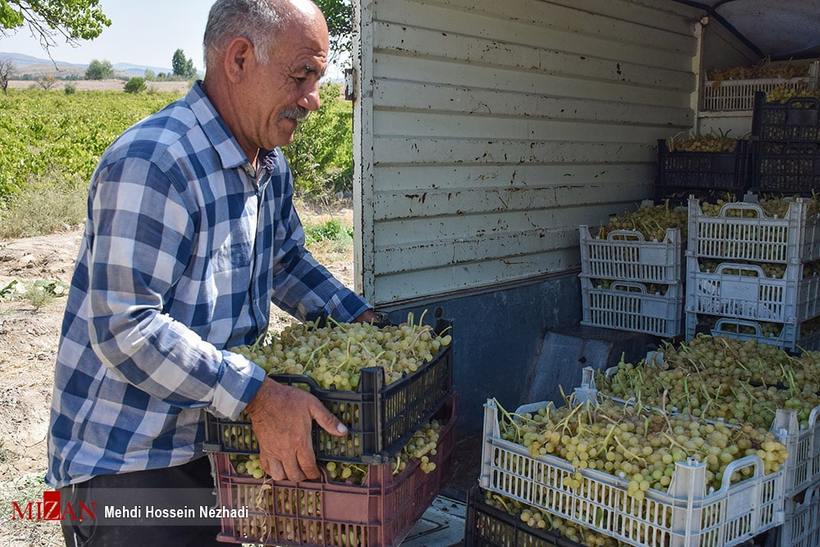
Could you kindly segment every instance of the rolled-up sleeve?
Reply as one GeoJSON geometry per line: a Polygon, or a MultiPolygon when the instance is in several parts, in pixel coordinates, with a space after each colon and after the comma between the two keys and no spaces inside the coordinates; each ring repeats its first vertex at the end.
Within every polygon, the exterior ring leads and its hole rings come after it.
{"type": "Polygon", "coordinates": [[[184,325],[163,312],[166,300],[185,270],[193,253],[195,212],[187,207],[183,194],[184,186],[174,184],[173,180],[150,160],[128,157],[95,174],[89,277],[89,335],[93,350],[103,363],[139,389],[172,405],[187,408],[204,408],[222,417],[236,418],[256,393],[265,377],[263,369],[240,355],[218,349],[184,325]]]}
{"type": "Polygon", "coordinates": [[[305,248],[305,236],[299,217],[293,206],[293,184],[292,175],[286,161],[282,157],[280,165],[284,187],[280,204],[280,213],[282,221],[282,228],[285,232],[283,242],[274,259],[273,303],[301,320],[312,320],[322,316],[328,316],[340,322],[351,322],[371,307],[366,301],[335,278],[325,267],[321,266],[305,248]]]}

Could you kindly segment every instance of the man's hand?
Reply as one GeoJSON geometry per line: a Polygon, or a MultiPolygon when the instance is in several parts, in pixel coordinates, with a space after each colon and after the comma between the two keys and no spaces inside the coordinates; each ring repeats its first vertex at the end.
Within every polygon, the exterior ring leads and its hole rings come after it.
{"type": "Polygon", "coordinates": [[[352,322],[370,323],[374,323],[377,319],[377,315],[372,309],[368,309],[359,316],[352,322]]]}
{"type": "Polygon", "coordinates": [[[283,385],[266,378],[253,400],[246,406],[246,412],[250,415],[252,426],[260,447],[260,463],[264,471],[275,480],[303,481],[307,479],[318,479],[320,475],[312,445],[311,431],[313,419],[329,433],[335,436],[344,436],[347,432],[347,428],[323,406],[319,400],[309,393],[300,389],[283,385]]]}

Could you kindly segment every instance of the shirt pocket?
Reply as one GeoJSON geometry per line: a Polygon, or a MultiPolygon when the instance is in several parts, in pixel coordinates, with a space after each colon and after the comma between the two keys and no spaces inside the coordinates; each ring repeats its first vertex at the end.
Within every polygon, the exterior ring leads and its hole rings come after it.
{"type": "Polygon", "coordinates": [[[252,242],[245,240],[235,241],[229,240],[213,252],[212,259],[214,273],[239,270],[247,267],[251,264],[252,256],[252,242]]]}

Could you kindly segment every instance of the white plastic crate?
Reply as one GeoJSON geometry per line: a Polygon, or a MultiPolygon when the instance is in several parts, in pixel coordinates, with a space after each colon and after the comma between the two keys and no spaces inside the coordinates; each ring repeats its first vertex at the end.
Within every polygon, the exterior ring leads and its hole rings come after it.
{"type": "MultiPolygon", "coordinates": [[[[820,332],[814,333],[805,333],[801,332],[803,324],[785,323],[780,327],[780,332],[775,335],[766,335],[760,322],[745,319],[729,318],[719,318],[709,333],[713,336],[720,336],[742,340],[753,340],[757,342],[774,346],[791,351],[807,350],[820,351],[820,332]],[[741,328],[745,332],[738,332],[741,328]]],[[[693,339],[697,332],[698,322],[697,314],[687,311],[685,323],[685,336],[687,341],[693,339]]]]}
{"type": "Polygon", "coordinates": [[[758,204],[749,201],[724,204],[718,216],[714,217],[704,214],[697,199],[690,198],[688,206],[688,244],[687,255],[699,258],[709,258],[721,260],[775,263],[788,263],[809,262],[820,259],[820,216],[809,217],[806,201],[798,198],[791,204],[785,218],[769,217],[758,204]],[[736,217],[732,214],[745,214],[754,214],[754,217],[736,217]]]}
{"type": "Polygon", "coordinates": [[[790,89],[806,89],[813,86],[811,78],[807,77],[786,79],[779,78],[769,79],[727,80],[719,81],[706,81],[702,89],[701,111],[753,111],[755,93],[759,91],[767,93],[777,87],[784,86],[790,89]]]}
{"type": "Polygon", "coordinates": [[[581,274],[583,325],[635,332],[641,332],[662,337],[675,337],[681,334],[683,301],[683,297],[681,284],[669,285],[665,295],[653,294],[648,293],[646,284],[627,281],[614,281],[609,288],[595,288],[590,278],[581,274]]]}
{"type": "Polygon", "coordinates": [[[694,313],[780,323],[797,323],[820,316],[820,276],[803,278],[803,266],[799,264],[788,264],[783,278],[768,277],[760,265],[725,262],[718,265],[714,272],[701,272],[699,260],[690,256],[687,260],[686,311],[694,313]]]}
{"type": "MultiPolygon", "coordinates": [[[[794,496],[820,477],[820,419],[820,405],[812,410],[806,427],[801,429],[796,411],[792,409],[778,409],[769,430],[779,436],[787,450],[788,457],[784,467],[784,491],[786,496],[794,496]]],[[[663,362],[663,353],[658,351],[648,352],[645,362],[660,366],[663,362]]],[[[617,373],[618,365],[606,370],[605,374],[610,377],[617,373]]],[[[582,387],[589,382],[593,374],[584,370],[584,380],[582,387]]],[[[633,400],[626,401],[615,397],[609,397],[614,401],[625,404],[634,404],[633,400]]],[[[672,414],[679,414],[678,409],[673,406],[667,406],[666,410],[672,414]]],[[[726,423],[730,427],[737,427],[732,424],[726,423]]],[[[722,420],[707,420],[717,422],[722,420]]]]}
{"type": "Polygon", "coordinates": [[[582,274],[601,279],[663,284],[680,283],[682,274],[682,243],[679,229],[667,229],[663,241],[647,241],[641,232],[633,230],[618,230],[610,232],[605,239],[593,238],[587,225],[580,225],[579,233],[582,274]]]}
{"type": "MultiPolygon", "coordinates": [[[[497,405],[490,399],[485,406],[480,486],[637,547],[733,547],[783,522],[783,470],[765,476],[762,461],[756,456],[748,456],[730,463],[726,470],[723,485],[718,491],[707,494],[705,477],[706,465],[692,459],[678,463],[668,492],[650,489],[642,502],[627,495],[627,481],[602,471],[587,469],[579,470],[583,478],[579,489],[564,487],[562,481],[577,472],[570,462],[554,456],[531,456],[527,448],[501,439],[497,405]],[[733,473],[745,468],[753,468],[753,476],[736,484],[727,484],[733,473]]],[[[550,403],[542,402],[521,406],[515,413],[533,413],[550,403]]],[[[583,401],[598,395],[593,390],[576,390],[576,400],[583,401]]]]}
{"type": "Polygon", "coordinates": [[[806,428],[801,429],[795,410],[778,409],[770,430],[774,432],[780,431],[784,433],[784,442],[789,453],[785,468],[785,485],[784,490],[787,497],[794,496],[820,478],[820,420],[820,406],[812,408],[806,428]]]}
{"type": "Polygon", "coordinates": [[[783,526],[777,532],[777,539],[776,546],[781,547],[820,547],[820,481],[807,489],[800,499],[787,498],[785,502],[785,518],[783,526]]]}

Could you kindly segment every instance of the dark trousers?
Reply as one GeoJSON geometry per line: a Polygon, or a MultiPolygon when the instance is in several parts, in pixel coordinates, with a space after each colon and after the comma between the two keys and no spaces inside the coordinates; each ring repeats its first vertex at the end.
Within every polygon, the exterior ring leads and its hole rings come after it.
{"type": "MultiPolygon", "coordinates": [[[[61,524],[67,547],[186,547],[225,547],[224,543],[217,542],[215,538],[220,530],[219,526],[128,526],[97,525],[93,522],[61,524]]],[[[105,489],[108,493],[117,489],[118,504],[127,505],[132,501],[129,497],[129,489],[148,489],[161,488],[192,489],[213,488],[210,465],[206,456],[180,466],[112,475],[97,476],[85,482],[61,489],[62,500],[70,500],[76,507],[81,501],[87,503],[94,499],[94,490],[105,489]]],[[[217,501],[213,498],[212,505],[217,501]]]]}

